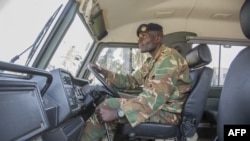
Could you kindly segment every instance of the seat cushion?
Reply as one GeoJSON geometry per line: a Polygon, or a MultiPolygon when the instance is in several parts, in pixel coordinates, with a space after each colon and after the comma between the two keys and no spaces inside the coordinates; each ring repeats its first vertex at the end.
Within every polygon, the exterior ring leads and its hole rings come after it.
{"type": "Polygon", "coordinates": [[[180,137],[180,134],[179,125],[171,125],[167,124],[151,123],[143,123],[139,125],[134,127],[133,129],[130,125],[131,124],[121,124],[121,125],[117,127],[116,134],[115,133],[116,137],[114,138],[118,138],[119,135],[122,139],[122,137],[126,137],[139,136],[148,137],[163,138],[170,138],[178,136],[180,137]]]}

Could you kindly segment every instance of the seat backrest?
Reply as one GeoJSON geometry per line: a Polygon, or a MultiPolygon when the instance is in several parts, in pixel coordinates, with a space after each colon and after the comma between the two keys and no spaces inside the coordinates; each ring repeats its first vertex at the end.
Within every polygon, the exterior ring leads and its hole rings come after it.
{"type": "MultiPolygon", "coordinates": [[[[191,70],[190,69],[190,74],[192,78],[192,86],[189,97],[187,99],[184,105],[182,115],[183,119],[182,120],[183,123],[188,122],[193,124],[194,126],[193,130],[190,136],[195,133],[196,128],[198,125],[200,121],[204,111],[208,94],[213,74],[213,70],[210,68],[205,66],[208,64],[212,61],[211,54],[210,50],[206,44],[200,44],[194,48],[189,51],[186,55],[186,59],[191,70]]],[[[188,125],[186,124],[182,125],[184,126],[188,125]]],[[[190,133],[186,133],[184,134],[188,134],[190,133]]]]}
{"type": "Polygon", "coordinates": [[[250,24],[249,26],[250,22],[249,20],[250,18],[250,1],[248,0],[246,0],[242,6],[240,13],[240,20],[241,28],[245,36],[249,39],[250,39],[250,24]]]}
{"type": "MultiPolygon", "coordinates": [[[[240,51],[234,59],[231,64],[228,71],[227,76],[226,76],[219,103],[218,114],[217,129],[218,141],[224,141],[224,125],[250,125],[250,109],[249,111],[250,103],[250,61],[250,47],[246,47],[246,48],[240,51]]],[[[245,36],[250,40],[250,0],[246,0],[241,9],[240,14],[240,20],[242,29],[245,36]]]]}

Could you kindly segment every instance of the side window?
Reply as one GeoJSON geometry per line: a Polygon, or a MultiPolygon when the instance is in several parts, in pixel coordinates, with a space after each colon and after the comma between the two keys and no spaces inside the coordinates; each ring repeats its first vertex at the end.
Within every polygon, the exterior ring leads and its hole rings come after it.
{"type": "Polygon", "coordinates": [[[220,67],[219,71],[217,68],[218,79],[217,83],[214,84],[217,85],[215,84],[219,85],[220,86],[224,84],[225,78],[226,76],[230,65],[233,60],[240,51],[246,47],[240,46],[221,46],[221,52],[220,63],[220,67]]]}
{"type": "MultiPolygon", "coordinates": [[[[213,77],[212,79],[211,86],[223,86],[227,73],[231,63],[236,56],[241,50],[245,48],[244,46],[232,46],[214,45],[210,45],[209,43],[208,47],[209,46],[211,53],[212,57],[212,61],[208,66],[212,68],[214,71],[213,77]]],[[[193,45],[193,47],[195,46],[197,45],[193,45]]]]}
{"type": "MultiPolygon", "coordinates": [[[[127,48],[117,47],[115,48],[103,48],[100,55],[99,55],[97,60],[96,63],[97,64],[104,68],[113,72],[115,72],[125,74],[131,74],[140,67],[141,67],[144,62],[149,55],[144,53],[140,53],[140,50],[136,48],[127,48]]],[[[99,83],[97,79],[91,74],[90,79],[88,80],[92,80],[92,83],[99,83]]]]}

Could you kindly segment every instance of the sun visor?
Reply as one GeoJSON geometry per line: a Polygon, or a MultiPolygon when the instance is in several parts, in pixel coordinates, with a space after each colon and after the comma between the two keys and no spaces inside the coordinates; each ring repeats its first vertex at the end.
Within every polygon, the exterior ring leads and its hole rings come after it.
{"type": "Polygon", "coordinates": [[[108,33],[106,29],[103,13],[103,11],[100,7],[99,3],[96,2],[98,1],[88,0],[83,0],[78,2],[80,2],[79,12],[83,14],[86,22],[89,26],[89,27],[93,34],[96,38],[98,40],[100,40],[104,38],[108,33]]]}
{"type": "Polygon", "coordinates": [[[90,22],[89,25],[95,37],[99,40],[103,39],[108,33],[106,29],[106,28],[105,24],[102,10],[99,11],[99,12],[94,15],[94,16],[90,18],[90,22]]]}

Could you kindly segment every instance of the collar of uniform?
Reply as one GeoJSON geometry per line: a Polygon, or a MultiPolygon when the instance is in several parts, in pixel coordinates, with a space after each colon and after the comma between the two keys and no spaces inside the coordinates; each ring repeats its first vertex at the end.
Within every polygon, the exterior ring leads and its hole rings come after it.
{"type": "Polygon", "coordinates": [[[154,58],[152,57],[151,56],[151,61],[149,62],[154,62],[158,59],[156,58],[160,58],[159,57],[162,52],[163,49],[164,51],[165,46],[166,45],[162,44],[156,54],[154,58]]]}

